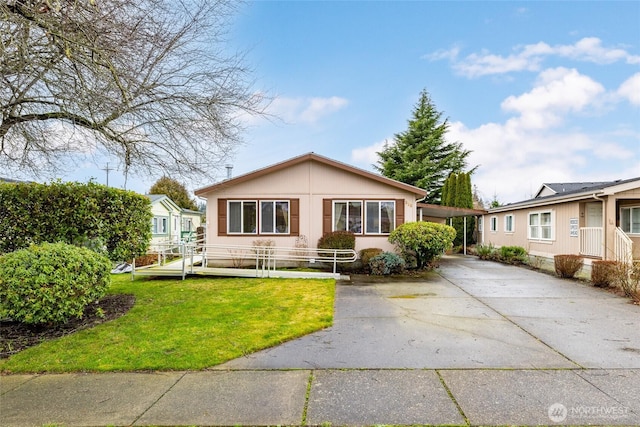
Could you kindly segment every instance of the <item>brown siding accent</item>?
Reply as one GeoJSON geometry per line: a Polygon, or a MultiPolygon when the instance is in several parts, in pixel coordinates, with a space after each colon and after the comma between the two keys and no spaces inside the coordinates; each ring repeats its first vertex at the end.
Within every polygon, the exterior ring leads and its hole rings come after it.
{"type": "Polygon", "coordinates": [[[332,232],[332,199],[323,199],[323,235],[332,232]]]}
{"type": "Polygon", "coordinates": [[[290,235],[295,236],[299,236],[299,230],[300,226],[299,221],[300,216],[299,213],[299,199],[290,199],[290,235]]]}
{"type": "Polygon", "coordinates": [[[227,199],[218,199],[218,236],[227,236],[227,199]]]}
{"type": "Polygon", "coordinates": [[[405,200],[403,199],[397,199],[395,208],[396,214],[396,225],[395,223],[396,228],[401,225],[405,222],[405,200]]]}

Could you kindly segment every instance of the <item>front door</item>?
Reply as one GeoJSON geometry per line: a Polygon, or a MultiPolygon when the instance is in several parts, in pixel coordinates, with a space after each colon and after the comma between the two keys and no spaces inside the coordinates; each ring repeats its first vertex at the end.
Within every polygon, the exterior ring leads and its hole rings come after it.
{"type": "Polygon", "coordinates": [[[585,227],[603,227],[602,203],[598,202],[591,203],[586,203],[586,222],[585,227]]]}

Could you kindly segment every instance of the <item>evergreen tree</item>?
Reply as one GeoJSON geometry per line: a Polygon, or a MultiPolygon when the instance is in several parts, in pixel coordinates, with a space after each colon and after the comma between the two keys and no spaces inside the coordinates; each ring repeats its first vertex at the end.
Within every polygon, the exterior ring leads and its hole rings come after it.
{"type": "Polygon", "coordinates": [[[198,207],[193,199],[190,197],[188,192],[184,185],[176,180],[165,176],[163,176],[154,183],[149,191],[149,194],[160,194],[168,196],[175,203],[182,208],[192,210],[198,210],[198,207]]]}
{"type": "MultiPolygon", "coordinates": [[[[471,172],[466,173],[462,172],[460,173],[451,173],[447,179],[443,188],[442,205],[463,208],[473,208],[473,195],[470,176],[471,172]]],[[[452,219],[452,224],[457,232],[456,238],[454,240],[454,245],[458,246],[463,244],[464,240],[464,217],[457,217],[452,219]]],[[[474,242],[475,217],[467,216],[467,242],[474,242]]]]}
{"type": "Polygon", "coordinates": [[[394,142],[386,143],[382,151],[378,153],[379,159],[375,167],[382,175],[427,190],[425,203],[440,204],[442,188],[446,178],[450,173],[462,171],[466,166],[466,160],[471,151],[462,149],[462,144],[458,142],[451,143],[444,139],[449,125],[447,119],[442,120],[442,113],[437,110],[426,90],[423,90],[408,122],[408,130],[394,135],[394,142]]]}

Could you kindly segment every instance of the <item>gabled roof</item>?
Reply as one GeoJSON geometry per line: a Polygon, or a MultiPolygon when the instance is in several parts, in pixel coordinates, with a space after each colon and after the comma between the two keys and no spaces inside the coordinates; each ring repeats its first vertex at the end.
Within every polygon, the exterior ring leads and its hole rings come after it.
{"type": "Polygon", "coordinates": [[[591,188],[598,187],[611,184],[613,182],[577,182],[575,183],[544,183],[541,187],[536,194],[535,198],[540,197],[543,192],[556,194],[572,192],[580,190],[585,190],[591,188]]]}
{"type": "Polygon", "coordinates": [[[278,171],[309,161],[314,161],[326,165],[397,188],[406,191],[413,193],[419,198],[423,198],[426,194],[426,190],[407,184],[361,169],[352,166],[314,153],[309,153],[260,169],[205,187],[195,190],[195,195],[201,196],[219,189],[256,179],[272,173],[278,171]]]}
{"type": "Polygon", "coordinates": [[[174,211],[178,211],[179,213],[183,209],[179,206],[171,199],[167,195],[161,194],[146,194],[145,196],[151,200],[151,204],[160,204],[164,205],[167,210],[174,211]]]}
{"type": "MultiPolygon", "coordinates": [[[[565,187],[565,191],[546,196],[535,197],[535,198],[509,204],[495,208],[489,209],[489,213],[500,212],[521,208],[549,205],[557,203],[564,202],[588,199],[594,196],[603,196],[610,195],[636,188],[640,188],[640,177],[636,177],[630,179],[605,182],[577,183],[570,183],[565,187]]],[[[554,186],[559,184],[550,184],[554,186]]]]}

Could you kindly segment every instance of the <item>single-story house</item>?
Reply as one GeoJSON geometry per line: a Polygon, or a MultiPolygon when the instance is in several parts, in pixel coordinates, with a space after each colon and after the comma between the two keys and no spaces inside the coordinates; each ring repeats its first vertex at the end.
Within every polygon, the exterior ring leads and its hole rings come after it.
{"type": "Polygon", "coordinates": [[[221,244],[251,246],[255,240],[273,240],[278,247],[294,247],[299,239],[304,238],[310,248],[315,248],[319,238],[328,232],[340,230],[353,231],[356,236],[356,251],[367,248],[380,248],[384,250],[393,250],[393,245],[388,242],[389,233],[400,225],[417,219],[417,200],[424,198],[426,190],[397,181],[312,153],[308,153],[246,174],[231,178],[197,190],[194,194],[207,199],[207,218],[212,218],[206,225],[207,244],[221,244]]]}
{"type": "Polygon", "coordinates": [[[498,246],[522,246],[532,255],[549,258],[559,254],[573,254],[585,256],[585,264],[590,264],[592,260],[623,260],[640,259],[640,177],[631,179],[606,182],[559,183],[543,184],[534,198],[490,209],[483,217],[482,243],[498,246]]]}
{"type": "Polygon", "coordinates": [[[151,209],[153,216],[151,224],[152,234],[151,249],[156,250],[158,244],[170,242],[174,243],[182,240],[190,240],[194,238],[197,228],[201,226],[201,222],[202,216],[201,212],[181,208],[166,195],[155,195],[146,195],[151,201],[151,209]]]}

